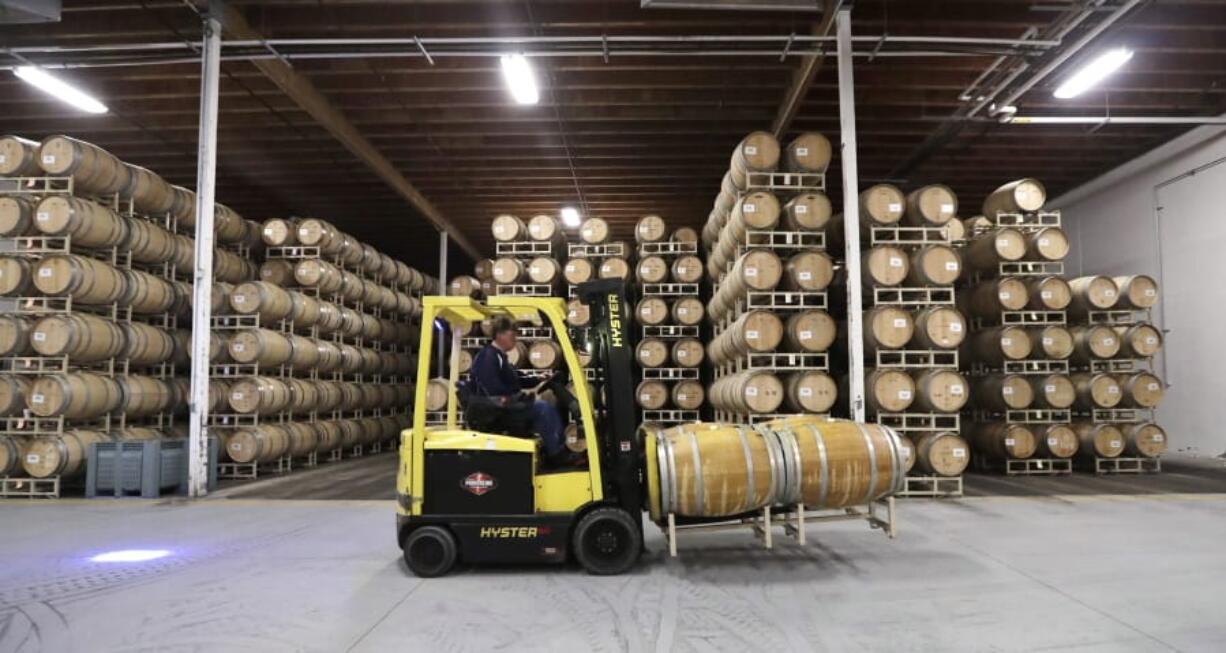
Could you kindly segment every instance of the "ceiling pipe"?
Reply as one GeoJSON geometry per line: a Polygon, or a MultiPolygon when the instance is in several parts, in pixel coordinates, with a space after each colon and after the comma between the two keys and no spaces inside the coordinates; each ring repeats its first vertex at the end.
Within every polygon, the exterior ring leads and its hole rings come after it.
{"type": "Polygon", "coordinates": [[[1131,125],[1207,125],[1226,124],[1226,116],[1103,116],[1099,117],[1091,116],[1014,116],[1010,119],[998,121],[1004,124],[1015,125],[1108,125],[1112,124],[1131,125]]]}

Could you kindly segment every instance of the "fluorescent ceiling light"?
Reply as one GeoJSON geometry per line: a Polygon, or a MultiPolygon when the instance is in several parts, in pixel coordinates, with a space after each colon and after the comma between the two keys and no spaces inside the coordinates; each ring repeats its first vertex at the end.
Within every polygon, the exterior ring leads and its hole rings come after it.
{"type": "Polygon", "coordinates": [[[92,96],[57,78],[37,66],[20,66],[14,69],[14,73],[17,77],[48,94],[76,108],[92,114],[102,114],[108,112],[108,108],[92,96]]]}
{"type": "Polygon", "coordinates": [[[96,555],[90,558],[91,561],[96,562],[114,563],[115,562],[142,562],[157,559],[167,556],[171,553],[166,550],[151,550],[135,549],[133,550],[122,550],[112,551],[96,555]]]}
{"type": "Polygon", "coordinates": [[[578,227],[581,221],[581,216],[578,210],[573,207],[565,207],[561,209],[561,215],[564,225],[571,228],[578,227]]]}
{"type": "Polygon", "coordinates": [[[1061,99],[1067,99],[1075,97],[1092,88],[1131,59],[1134,52],[1126,48],[1116,48],[1103,53],[1084,66],[1061,84],[1054,93],[1054,97],[1061,99]]]}
{"type": "Polygon", "coordinates": [[[516,103],[524,105],[533,105],[539,103],[539,91],[533,69],[527,59],[521,54],[501,56],[501,66],[504,78],[510,92],[516,103]]]}

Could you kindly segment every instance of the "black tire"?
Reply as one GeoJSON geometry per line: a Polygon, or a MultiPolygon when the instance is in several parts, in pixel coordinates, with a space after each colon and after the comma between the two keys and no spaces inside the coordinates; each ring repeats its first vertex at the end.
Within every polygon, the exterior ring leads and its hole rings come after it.
{"type": "Polygon", "coordinates": [[[458,548],[455,538],[449,530],[439,526],[423,526],[413,531],[406,540],[403,547],[403,556],[408,567],[415,575],[425,578],[431,578],[445,575],[454,565],[458,556],[458,548]]]}
{"type": "Polygon", "coordinates": [[[612,507],[602,507],[592,511],[582,518],[575,529],[573,547],[576,559],[587,572],[594,575],[616,575],[628,571],[636,562],[642,551],[642,537],[640,523],[624,510],[612,507]]]}

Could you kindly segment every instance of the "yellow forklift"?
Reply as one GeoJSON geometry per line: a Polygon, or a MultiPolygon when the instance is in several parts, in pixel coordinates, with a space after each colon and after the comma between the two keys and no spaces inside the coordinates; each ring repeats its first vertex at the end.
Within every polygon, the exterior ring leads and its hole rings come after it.
{"type": "Polygon", "coordinates": [[[560,298],[493,296],[483,303],[466,297],[434,296],[424,298],[413,426],[402,433],[397,484],[397,538],[409,569],[422,578],[445,575],[459,559],[467,563],[523,563],[576,561],[591,574],[623,574],[634,565],[642,552],[643,454],[637,431],[633,378],[633,346],[625,287],[621,280],[601,280],[580,285],[578,297],[592,312],[587,335],[591,364],[604,371],[606,404],[594,396],[565,323],[565,304],[560,298]],[[542,470],[542,453],[536,439],[464,429],[457,420],[461,410],[457,391],[460,339],[483,320],[500,317],[552,326],[571,380],[580,431],[586,442],[587,469],[542,470]],[[436,338],[443,331],[441,322],[450,328],[452,340],[445,426],[426,426],[425,396],[436,338]]]}

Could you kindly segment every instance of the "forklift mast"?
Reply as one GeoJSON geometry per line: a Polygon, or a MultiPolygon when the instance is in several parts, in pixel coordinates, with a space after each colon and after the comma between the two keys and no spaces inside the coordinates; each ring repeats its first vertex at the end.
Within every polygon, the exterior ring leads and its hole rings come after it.
{"type": "Polygon", "coordinates": [[[617,505],[636,515],[643,505],[642,443],[637,434],[638,430],[634,374],[634,343],[631,339],[633,311],[627,301],[625,281],[620,279],[603,279],[583,283],[578,286],[578,299],[589,307],[590,317],[588,332],[593,363],[605,371],[605,414],[597,435],[603,467],[605,497],[615,498],[617,505]]]}

